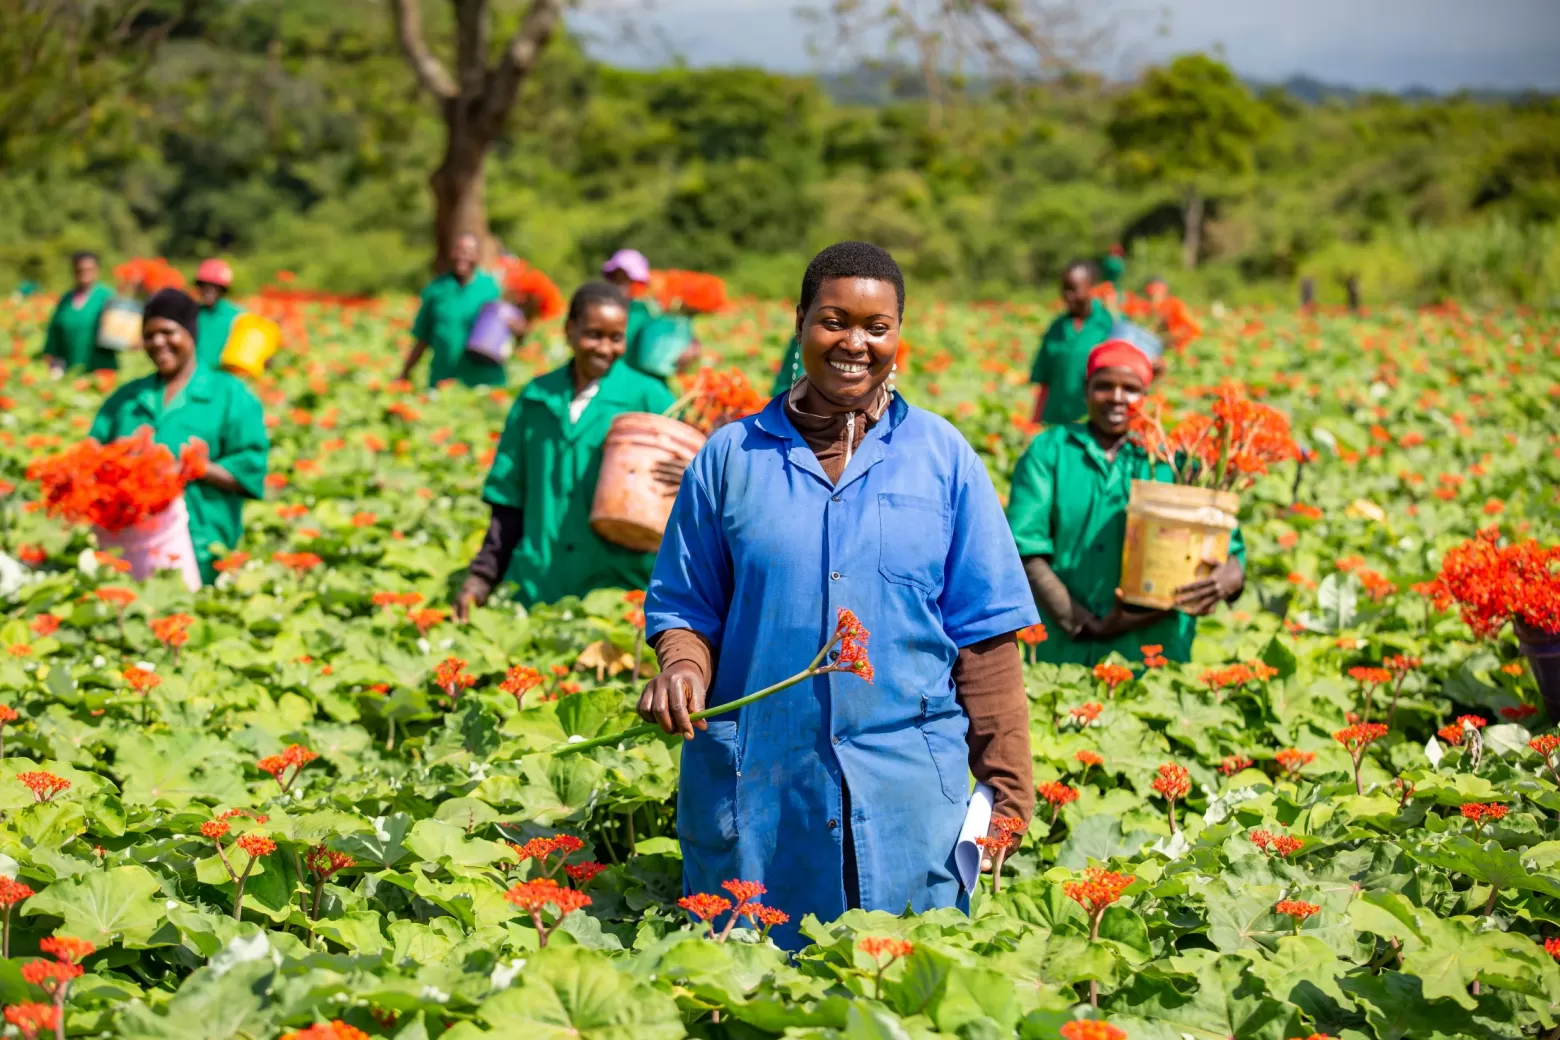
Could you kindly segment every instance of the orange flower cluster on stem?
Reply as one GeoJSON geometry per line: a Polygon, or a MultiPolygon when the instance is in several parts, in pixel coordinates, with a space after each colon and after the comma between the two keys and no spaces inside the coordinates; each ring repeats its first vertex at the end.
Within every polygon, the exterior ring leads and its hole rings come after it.
{"type": "Polygon", "coordinates": [[[165,288],[186,289],[187,283],[182,273],[161,257],[153,258],[136,257],[114,267],[113,274],[116,282],[124,293],[151,295],[165,288]]]}
{"type": "Polygon", "coordinates": [[[135,434],[104,445],[88,438],[62,453],[33,462],[26,471],[28,479],[39,483],[41,503],[49,516],[71,523],[91,524],[112,533],[121,532],[164,511],[183,494],[186,485],[204,475],[207,463],[206,448],[198,441],[187,444],[176,459],[167,447],[153,442],[150,427],[144,427],[135,434]]]}
{"type": "Polygon", "coordinates": [[[1237,754],[1226,756],[1222,759],[1218,768],[1221,773],[1228,777],[1254,765],[1254,760],[1244,755],[1237,754]]]}
{"type": "Polygon", "coordinates": [[[1158,770],[1158,774],[1151,784],[1152,789],[1166,799],[1168,818],[1171,830],[1174,834],[1179,830],[1175,815],[1175,802],[1190,793],[1191,785],[1188,771],[1183,767],[1173,763],[1163,763],[1158,770]]]}
{"type": "Polygon", "coordinates": [[[543,878],[552,879],[566,863],[569,856],[583,849],[584,843],[580,838],[567,834],[559,834],[549,837],[535,837],[522,844],[511,842],[507,843],[522,864],[528,860],[533,861],[543,878]],[[559,857],[555,863],[550,860],[556,853],[559,857]]]}
{"type": "Polygon", "coordinates": [[[1291,916],[1295,933],[1298,934],[1302,922],[1320,911],[1320,906],[1299,900],[1283,900],[1274,905],[1274,910],[1276,914],[1291,916]]]}
{"type": "Polygon", "coordinates": [[[1080,1019],[1064,1023],[1059,1029],[1060,1036],[1065,1040],[1127,1040],[1128,1035],[1125,1030],[1100,1020],[1080,1019]]]}
{"type": "Polygon", "coordinates": [[[1488,821],[1498,821],[1504,818],[1509,812],[1509,807],[1498,804],[1464,803],[1460,807],[1460,812],[1463,818],[1472,821],[1477,827],[1488,821]]]}
{"type": "Polygon", "coordinates": [[[1050,823],[1054,826],[1062,807],[1076,800],[1079,796],[1079,792],[1062,781],[1049,781],[1037,785],[1037,794],[1052,807],[1050,823]]]}
{"type": "Polygon", "coordinates": [[[514,666],[509,668],[504,679],[499,685],[500,690],[515,697],[518,706],[522,704],[525,693],[541,685],[545,680],[537,669],[521,666],[514,666]]]}
{"type": "Polygon", "coordinates": [[[1300,454],[1291,434],[1288,418],[1276,409],[1249,399],[1244,388],[1229,382],[1215,390],[1209,412],[1189,415],[1176,422],[1163,399],[1152,395],[1135,407],[1130,426],[1130,438],[1155,460],[1169,465],[1177,483],[1227,490],[1241,490],[1278,463],[1297,460],[1300,454]]]}
{"type": "Polygon", "coordinates": [[[280,1040],[371,1040],[369,1034],[339,1019],[324,1023],[318,1023],[305,1029],[284,1034],[280,1040]]]}
{"type": "Polygon", "coordinates": [[[477,682],[476,677],[465,671],[467,661],[452,656],[446,658],[436,666],[434,674],[434,683],[442,691],[442,698],[447,704],[452,704],[463,690],[468,689],[477,682]]]}
{"type": "Polygon", "coordinates": [[[318,758],[318,754],[305,746],[292,743],[281,754],[264,757],[256,764],[260,770],[273,776],[280,786],[281,792],[285,793],[296,780],[304,767],[318,758]]]}
{"type": "Polygon", "coordinates": [[[1254,660],[1247,663],[1236,663],[1225,667],[1204,670],[1199,679],[1212,690],[1241,687],[1248,683],[1265,681],[1278,675],[1279,670],[1259,660],[1254,660]]]}
{"type": "Polygon", "coordinates": [[[1286,857],[1304,847],[1303,840],[1284,834],[1276,834],[1263,829],[1257,829],[1250,832],[1249,839],[1253,845],[1269,855],[1275,854],[1281,857],[1286,857]]]}
{"type": "Polygon", "coordinates": [[[1509,621],[1514,620],[1549,634],[1560,634],[1560,546],[1546,547],[1531,539],[1520,543],[1501,545],[1498,527],[1491,527],[1446,553],[1439,574],[1427,589],[1435,609],[1444,611],[1456,602],[1462,618],[1477,637],[1491,638],[1509,621]]]}
{"type": "Polygon", "coordinates": [[[549,321],[563,314],[566,308],[565,298],[554,282],[541,270],[518,258],[505,257],[498,260],[503,288],[506,296],[525,312],[529,319],[549,321]]]}
{"type": "Polygon", "coordinates": [[[1108,662],[1102,662],[1095,665],[1093,669],[1094,678],[1106,685],[1108,699],[1113,699],[1115,689],[1123,683],[1131,680],[1134,674],[1130,668],[1126,666],[1108,662]]]}
{"type": "Polygon", "coordinates": [[[1333,737],[1351,754],[1356,790],[1357,794],[1363,794],[1363,787],[1361,777],[1361,767],[1364,755],[1369,745],[1387,735],[1390,728],[1384,724],[1363,722],[1356,723],[1334,732],[1333,737]]]}
{"type": "Polygon", "coordinates": [[[865,937],[857,940],[857,948],[873,960],[875,967],[875,999],[881,999],[881,982],[884,971],[896,960],[910,956],[914,951],[914,945],[910,941],[891,937],[865,937]]]}
{"type": "Polygon", "coordinates": [[[670,269],[651,271],[650,292],[660,306],[665,310],[691,314],[713,313],[722,310],[728,303],[726,287],[722,279],[715,275],[685,270],[670,269]]]}
{"type": "Polygon", "coordinates": [[[35,803],[51,802],[56,796],[72,786],[71,781],[46,771],[25,771],[17,774],[16,779],[29,789],[34,795],[35,803]]]}
{"type": "Polygon", "coordinates": [[[680,418],[707,436],[728,423],[761,410],[767,402],[753,387],[740,369],[719,370],[713,367],[700,367],[679,399],[663,414],[680,418]]]}
{"type": "Polygon", "coordinates": [[[1292,777],[1296,777],[1304,767],[1314,761],[1316,757],[1316,752],[1291,748],[1279,751],[1274,757],[1279,766],[1292,777]]]}
{"type": "Polygon", "coordinates": [[[505,894],[504,899],[530,915],[538,935],[539,947],[545,947],[549,938],[557,929],[568,915],[592,904],[591,897],[580,891],[559,886],[557,882],[547,877],[516,883],[505,894]],[[550,927],[544,924],[542,910],[550,906],[556,915],[550,927]]]}
{"type": "Polygon", "coordinates": [[[61,1009],[53,1004],[34,1002],[26,1002],[19,1004],[5,1006],[4,1017],[6,1023],[16,1028],[23,1040],[38,1040],[48,1034],[57,1032],[63,1017],[61,1009]]]}

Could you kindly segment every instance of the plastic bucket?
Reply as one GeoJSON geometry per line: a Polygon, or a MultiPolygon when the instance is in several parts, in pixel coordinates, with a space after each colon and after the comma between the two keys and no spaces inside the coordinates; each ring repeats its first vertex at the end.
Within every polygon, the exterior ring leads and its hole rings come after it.
{"type": "Polygon", "coordinates": [[[159,570],[174,570],[179,573],[188,589],[193,592],[201,587],[202,581],[189,528],[187,509],[182,495],[160,513],[118,533],[95,528],[98,544],[103,549],[118,549],[123,559],[130,563],[130,575],[137,580],[146,579],[159,570]]]}
{"type": "Polygon", "coordinates": [[[1239,498],[1234,493],[1160,482],[1133,480],[1127,512],[1127,527],[1123,550],[1120,586],[1125,603],[1162,610],[1173,606],[1175,589],[1207,576],[1227,558],[1231,533],[1236,526],[1239,498]]]}
{"type": "Polygon", "coordinates": [[[495,363],[503,363],[509,359],[513,346],[509,322],[523,313],[519,309],[506,301],[496,300],[483,304],[474,322],[466,344],[467,351],[495,363]]]}
{"type": "Polygon", "coordinates": [[[281,334],[279,326],[268,318],[247,311],[233,320],[221,357],[221,367],[253,377],[262,375],[269,360],[279,349],[281,334]]]}
{"type": "Polygon", "coordinates": [[[117,298],[107,304],[100,316],[95,343],[99,348],[121,352],[140,348],[143,317],[141,305],[133,300],[117,298]]]}
{"type": "Polygon", "coordinates": [[[1560,721],[1560,633],[1549,633],[1516,620],[1513,626],[1517,637],[1519,649],[1527,659],[1540,691],[1550,724],[1560,721]]]}
{"type": "Polygon", "coordinates": [[[678,363],[693,341],[692,325],[690,317],[680,314],[662,314],[646,319],[634,344],[630,345],[628,360],[632,366],[642,372],[664,379],[668,378],[676,371],[678,363]]]}
{"type": "Polygon", "coordinates": [[[602,460],[590,517],[591,527],[603,540],[641,552],[653,552],[659,548],[674,500],[653,474],[653,464],[667,459],[687,463],[705,443],[705,436],[678,420],[649,413],[622,413],[613,420],[604,442],[602,460]]]}

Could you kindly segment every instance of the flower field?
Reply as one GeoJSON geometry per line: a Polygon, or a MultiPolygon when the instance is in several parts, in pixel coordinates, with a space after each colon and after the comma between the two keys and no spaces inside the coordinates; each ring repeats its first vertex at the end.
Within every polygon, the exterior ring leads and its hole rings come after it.
{"type": "MultiPolygon", "coordinates": [[[[173,575],[132,583],[88,539],[40,512],[27,464],[78,442],[104,392],[92,377],[54,382],[34,360],[44,304],[0,309],[14,352],[0,368],[0,797],[0,1003],[16,1036],[110,1036],[145,1040],[518,1037],[653,1040],[695,1037],[1240,1040],[1554,1037],[1560,1015],[1560,740],[1504,616],[1452,599],[1441,565],[1464,591],[1496,582],[1491,525],[1507,544],[1560,542],[1560,321],[1550,316],[1392,310],[1364,317],[1236,310],[1199,316],[1204,334],[1172,360],[1165,392],[1173,405],[1196,404],[1229,379],[1288,414],[1309,458],[1265,476],[1242,497],[1250,569],[1244,598],[1202,622],[1193,664],[1168,664],[1155,648],[1093,669],[1027,666],[1039,808],[965,915],[861,913],[802,925],[812,944],[791,958],[764,939],[779,914],[745,878],[682,900],[675,820],[676,743],[661,737],[554,757],[550,749],[632,725],[643,616],[634,590],[605,590],[526,613],[498,598],[457,626],[448,605],[487,522],[477,494],[513,391],[419,390],[393,384],[411,303],[295,298],[268,302],[290,345],[259,385],[274,442],[268,500],[248,506],[246,543],[222,562],[217,587],[191,595],[173,575]]],[[[900,390],[955,422],[985,459],[1000,492],[1029,437],[1028,361],[1047,314],[1030,307],[914,304],[900,390]]],[[[785,306],[739,302],[697,324],[706,352],[767,387],[789,331],[785,306]]],[[[565,356],[556,325],[520,351],[515,368],[545,372],[565,356]]],[[[1526,617],[1560,611],[1528,570],[1526,617]]],[[[799,671],[818,648],[795,647],[799,671]]]]}

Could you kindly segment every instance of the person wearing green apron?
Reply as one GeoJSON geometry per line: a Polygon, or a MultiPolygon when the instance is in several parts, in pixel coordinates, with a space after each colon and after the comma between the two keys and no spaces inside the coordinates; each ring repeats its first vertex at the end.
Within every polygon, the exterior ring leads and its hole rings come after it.
{"type": "Polygon", "coordinates": [[[214,371],[221,369],[221,359],[229,337],[234,320],[244,312],[227,298],[234,278],[232,267],[222,259],[210,258],[200,264],[196,272],[195,288],[200,307],[196,339],[196,359],[201,367],[214,371]]]}
{"type": "Polygon", "coordinates": [[[60,298],[48,324],[42,355],[48,358],[51,370],[57,375],[72,369],[99,370],[118,370],[117,352],[97,346],[97,329],[103,310],[114,296],[109,289],[98,282],[100,263],[96,253],[83,251],[74,254],[72,259],[75,281],[73,290],[60,298]]]}
{"type": "MultiPolygon", "coordinates": [[[[632,550],[603,540],[590,527],[589,518],[601,463],[602,447],[613,418],[625,412],[663,413],[675,400],[665,384],[622,363],[629,302],[620,289],[603,281],[582,285],[571,301],[564,331],[574,356],[567,364],[530,382],[511,407],[482,494],[491,511],[488,530],[454,604],[455,617],[465,621],[472,607],[483,605],[507,574],[518,586],[516,598],[523,606],[551,602],[606,586],[640,590],[647,585],[656,554],[632,550]]],[[[676,494],[683,467],[667,462],[654,471],[669,497],[676,494]]]]}
{"type": "Polygon", "coordinates": [[[1052,322],[1044,334],[1032,367],[1031,382],[1037,387],[1033,422],[1055,425],[1083,420],[1086,411],[1084,396],[1084,374],[1090,350],[1109,338],[1114,319],[1106,306],[1092,297],[1094,279],[1092,266],[1085,262],[1073,262],[1063,272],[1060,291],[1067,310],[1052,322]]]}
{"type": "Polygon", "coordinates": [[[429,385],[436,386],[446,380],[455,380],[468,387],[506,385],[507,374],[503,364],[467,351],[466,346],[479,313],[485,304],[501,299],[501,291],[497,281],[485,271],[479,269],[480,241],[476,235],[467,233],[456,238],[450,255],[451,269],[431,282],[422,292],[419,308],[411,330],[415,343],[405,361],[400,378],[408,381],[425,352],[432,350],[429,385]]]}
{"type": "Polygon", "coordinates": [[[1101,259],[1099,264],[1102,281],[1109,283],[1116,291],[1121,289],[1125,273],[1124,249],[1119,243],[1112,246],[1106,256],[1101,259]]]}
{"type": "Polygon", "coordinates": [[[1127,437],[1131,409],[1154,379],[1148,358],[1127,341],[1111,340],[1093,349],[1086,363],[1087,422],[1056,425],[1038,434],[1015,466],[1007,516],[1049,638],[1035,647],[1039,660],[1093,666],[1114,652],[1132,661],[1141,659],[1141,646],[1159,644],[1168,660],[1189,661],[1197,619],[1238,596],[1244,587],[1244,543],[1238,527],[1231,536],[1230,555],[1206,578],[1175,590],[1175,609],[1149,610],[1126,606],[1117,597],[1132,480],[1172,481],[1170,466],[1155,462],[1127,437]]]}
{"type": "Polygon", "coordinates": [[[203,582],[209,585],[215,579],[213,544],[232,551],[241,539],[243,504],[263,496],[270,443],[260,402],[237,377],[199,364],[195,344],[198,321],[198,304],[178,289],[163,289],[148,301],[143,313],[142,345],[156,372],[119,387],[101,406],[88,435],[102,443],[129,436],[145,425],[153,428],[155,440],[177,454],[189,441],[203,441],[210,459],[204,475],[185,489],[191,537],[203,582]]]}

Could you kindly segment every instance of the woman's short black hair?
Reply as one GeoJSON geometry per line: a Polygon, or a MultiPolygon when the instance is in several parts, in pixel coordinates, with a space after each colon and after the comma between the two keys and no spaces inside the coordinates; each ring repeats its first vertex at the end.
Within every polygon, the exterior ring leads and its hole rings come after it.
{"type": "Polygon", "coordinates": [[[905,286],[903,274],[898,264],[887,251],[873,244],[857,241],[845,241],[826,247],[813,258],[807,267],[802,280],[799,302],[803,314],[809,310],[824,281],[842,278],[861,278],[889,282],[895,287],[899,314],[902,319],[905,302],[905,286]]]}
{"type": "Polygon", "coordinates": [[[87,250],[74,252],[71,256],[71,262],[72,268],[84,260],[91,260],[94,262],[100,262],[99,256],[95,251],[87,250]]]}
{"type": "Polygon", "coordinates": [[[579,320],[589,307],[606,304],[614,305],[627,311],[629,307],[629,299],[625,292],[618,286],[602,280],[596,280],[580,285],[571,298],[566,319],[571,322],[579,320]]]}

